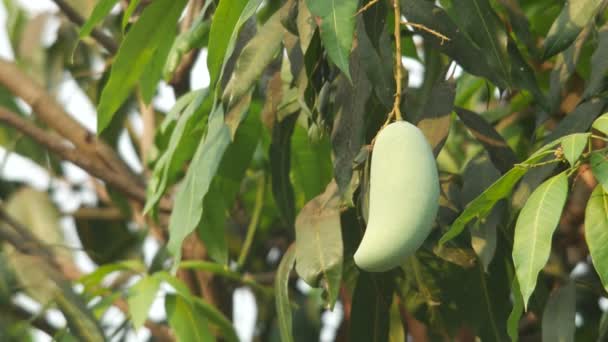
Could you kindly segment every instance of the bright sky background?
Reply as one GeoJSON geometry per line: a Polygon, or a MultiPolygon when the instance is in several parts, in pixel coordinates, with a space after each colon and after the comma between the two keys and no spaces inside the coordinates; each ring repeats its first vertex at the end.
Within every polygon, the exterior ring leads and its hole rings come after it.
{"type": "MultiPolygon", "coordinates": [[[[44,169],[27,159],[11,154],[8,158],[3,177],[13,180],[23,181],[38,189],[46,189],[51,185],[57,190],[53,198],[62,212],[68,213],[75,210],[82,204],[95,204],[96,196],[90,185],[86,187],[87,174],[79,168],[69,163],[64,163],[68,179],[74,183],[85,184],[83,190],[77,193],[73,192],[68,184],[62,184],[52,180],[44,169]]],[[[82,92],[72,78],[66,74],[57,95],[57,100],[64,105],[65,109],[92,132],[95,132],[96,119],[94,106],[82,92]]],[[[234,294],[235,309],[233,315],[239,336],[242,341],[250,341],[253,333],[256,313],[255,298],[248,288],[240,288],[234,294]]],[[[85,253],[80,251],[81,247],[75,228],[74,221],[68,216],[62,220],[67,245],[73,248],[76,262],[83,272],[91,272],[96,267],[85,253]]],[[[320,341],[332,341],[343,315],[341,304],[338,303],[334,312],[325,312],[322,316],[324,327],[321,332],[320,341]]],[[[206,51],[202,51],[193,69],[192,88],[196,89],[208,86],[209,80],[206,64],[206,51]]],[[[32,16],[46,12],[57,13],[58,9],[51,0],[17,0],[32,16]]],[[[14,59],[6,31],[6,22],[7,16],[4,6],[0,2],[0,57],[14,59]]],[[[156,108],[167,111],[174,105],[175,99],[172,89],[162,84],[154,101],[156,108]]],[[[404,65],[409,71],[409,85],[416,87],[422,83],[422,66],[418,61],[408,58],[403,58],[404,65]]],[[[119,140],[119,152],[135,170],[141,170],[141,166],[124,133],[119,140]]],[[[55,39],[55,33],[60,21],[57,17],[52,17],[47,24],[46,31],[40,42],[48,47],[55,39]]],[[[164,301],[161,293],[150,310],[150,318],[154,320],[164,320],[164,301]]],[[[151,238],[144,241],[144,257],[148,264],[158,248],[157,243],[151,238]]],[[[15,302],[33,312],[37,312],[41,309],[38,304],[24,295],[19,295],[15,302]]],[[[124,316],[118,309],[111,309],[104,318],[104,323],[119,324],[124,316]]],[[[58,325],[66,324],[63,317],[57,310],[50,310],[48,317],[51,322],[58,325]]],[[[130,341],[145,341],[150,333],[143,327],[137,335],[130,335],[130,341]]],[[[130,118],[135,128],[141,132],[142,126],[138,115],[134,113],[130,118]]],[[[35,341],[52,341],[45,333],[35,332],[35,341]]],[[[306,283],[300,282],[298,287],[303,291],[307,291],[306,283]]],[[[5,150],[0,147],[0,161],[5,155],[5,150]]],[[[166,285],[165,290],[171,289],[166,285]]]]}

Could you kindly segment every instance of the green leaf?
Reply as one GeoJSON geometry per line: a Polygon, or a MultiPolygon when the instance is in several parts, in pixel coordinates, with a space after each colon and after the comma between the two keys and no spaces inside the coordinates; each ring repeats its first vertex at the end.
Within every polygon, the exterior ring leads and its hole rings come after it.
{"type": "Polygon", "coordinates": [[[594,96],[605,89],[604,82],[605,76],[608,71],[608,24],[604,24],[599,30],[597,34],[598,35],[597,39],[598,41],[596,49],[591,57],[591,72],[582,97],[584,99],[594,96]]]}
{"type": "Polygon", "coordinates": [[[327,294],[328,307],[332,309],[338,296],[342,273],[343,247],[339,206],[340,202],[340,197],[337,192],[337,185],[333,181],[327,187],[324,193],[316,197],[305,205],[298,215],[295,223],[296,237],[295,253],[296,257],[296,270],[299,276],[312,287],[323,287],[327,294]]]}
{"type": "Polygon", "coordinates": [[[210,77],[210,87],[214,88],[221,75],[223,66],[233,52],[238,33],[241,27],[255,12],[263,0],[221,0],[213,16],[209,36],[207,63],[210,77]]]}
{"type": "Polygon", "coordinates": [[[429,142],[436,157],[438,155],[446,140],[451,126],[452,118],[452,111],[454,107],[455,90],[455,86],[454,82],[444,81],[440,78],[432,87],[422,109],[421,115],[417,118],[416,126],[422,131],[429,142]],[[441,98],[441,102],[436,100],[441,98]]]}
{"type": "Polygon", "coordinates": [[[239,100],[257,81],[270,62],[274,59],[281,47],[284,33],[284,29],[281,23],[281,11],[277,11],[264,25],[258,32],[254,38],[249,41],[240,54],[237,60],[236,65],[231,78],[226,85],[223,95],[224,101],[233,103],[239,100]]]}
{"type": "MultiPolygon", "coordinates": [[[[169,284],[176,290],[178,295],[182,297],[192,306],[193,310],[197,312],[209,322],[219,329],[220,334],[224,337],[226,341],[234,342],[238,342],[238,337],[232,323],[216,308],[201,298],[191,295],[187,286],[177,278],[170,275],[166,272],[157,272],[154,276],[169,284]]],[[[225,266],[212,263],[206,263],[210,265],[217,266],[223,269],[225,266]]]]}
{"type": "Polygon", "coordinates": [[[349,56],[352,45],[355,28],[355,15],[359,1],[353,0],[306,0],[306,3],[311,13],[318,18],[318,23],[322,41],[329,58],[346,76],[351,81],[351,76],[349,66],[349,56]]]}
{"type": "Polygon", "coordinates": [[[487,61],[489,66],[499,72],[502,79],[510,80],[510,69],[509,60],[507,54],[507,45],[508,37],[503,24],[493,10],[488,0],[443,0],[441,2],[446,11],[462,31],[478,46],[485,52],[484,56],[487,61]]]}
{"type": "Polygon", "coordinates": [[[100,0],[96,5],[91,15],[87,20],[81,27],[79,32],[79,36],[81,39],[89,35],[96,25],[100,22],[107,16],[118,1],[119,0],[100,0]]]}
{"type": "MultiPolygon", "coordinates": [[[[318,141],[314,141],[308,135],[306,130],[301,125],[296,125],[291,141],[292,146],[291,153],[291,169],[294,186],[296,193],[303,194],[303,201],[307,202],[323,192],[325,186],[328,184],[332,177],[331,146],[327,137],[322,137],[318,141]]],[[[304,204],[298,199],[298,205],[300,208],[304,204]]]]}
{"type": "Polygon", "coordinates": [[[291,139],[298,115],[292,114],[280,122],[276,122],[272,131],[272,138],[269,155],[270,160],[271,174],[272,192],[276,205],[284,220],[290,227],[293,226],[295,215],[295,203],[293,187],[291,183],[290,176],[291,159],[290,155],[291,151],[291,139]]]}
{"type": "Polygon", "coordinates": [[[585,237],[592,261],[597,273],[598,274],[605,289],[608,289],[608,250],[606,247],[608,243],[608,194],[602,185],[596,186],[589,199],[585,212],[585,237]]]}
{"type": "Polygon", "coordinates": [[[212,305],[208,303],[199,297],[192,296],[188,298],[192,306],[204,316],[212,323],[218,327],[223,337],[229,342],[238,342],[239,340],[238,336],[231,322],[217,309],[212,305]]]}
{"type": "Polygon", "coordinates": [[[606,135],[608,135],[608,113],[604,113],[598,118],[593,122],[592,127],[606,135]]]}
{"type": "Polygon", "coordinates": [[[175,1],[156,1],[147,6],[142,15],[127,34],[118,51],[110,73],[110,77],[101,94],[98,107],[98,119],[97,132],[101,133],[110,123],[116,111],[127,98],[150,62],[159,51],[160,44],[165,44],[166,37],[174,37],[174,33],[168,36],[168,32],[175,32],[177,20],[188,0],[177,0],[175,1]]]}
{"type": "Polygon", "coordinates": [[[164,152],[158,160],[154,167],[153,173],[147,189],[147,200],[144,209],[144,213],[147,213],[158,203],[168,186],[174,183],[178,175],[182,170],[185,163],[191,158],[194,153],[202,135],[207,120],[206,116],[212,101],[212,97],[207,97],[208,92],[205,88],[192,93],[182,96],[167,115],[160,127],[160,134],[166,134],[170,131],[169,143],[164,152]],[[177,116],[183,110],[182,115],[177,116]]]}
{"type": "Polygon", "coordinates": [[[561,144],[566,160],[570,163],[571,167],[575,165],[587,144],[590,133],[579,133],[566,136],[561,144]]]}
{"type": "Polygon", "coordinates": [[[142,326],[148,316],[148,313],[151,306],[156,297],[161,281],[157,277],[151,276],[145,276],[129,289],[129,294],[128,301],[129,311],[134,328],[137,330],[142,326]]]}
{"type": "Polygon", "coordinates": [[[459,107],[455,109],[459,117],[472,134],[485,148],[494,164],[503,174],[512,168],[517,161],[515,154],[501,135],[488,123],[480,116],[476,113],[459,107]]]}
{"type": "Polygon", "coordinates": [[[210,257],[219,263],[228,264],[228,247],[226,239],[226,213],[233,205],[241,186],[241,182],[250,163],[254,152],[257,146],[261,131],[261,125],[258,113],[250,113],[238,129],[233,143],[229,145],[225,152],[217,172],[203,201],[203,214],[197,230],[199,236],[204,243],[210,257]]]}
{"type": "Polygon", "coordinates": [[[602,0],[578,0],[576,1],[566,1],[559,15],[553,23],[546,37],[544,44],[544,48],[543,59],[546,59],[566,49],[576,38],[580,32],[593,18],[602,0]]]}
{"type": "Polygon", "coordinates": [[[276,305],[280,335],[283,342],[293,342],[292,319],[292,315],[291,306],[289,298],[289,280],[291,271],[295,263],[296,258],[294,245],[291,245],[284,254],[278,267],[275,279],[276,305]]]}
{"type": "Polygon", "coordinates": [[[223,106],[218,106],[211,114],[209,118],[208,131],[204,139],[199,145],[192,161],[185,179],[176,194],[174,208],[171,214],[169,225],[170,238],[167,247],[174,256],[178,262],[181,257],[181,246],[184,239],[196,228],[200,221],[203,213],[203,200],[216,173],[221,161],[222,157],[230,142],[230,131],[224,120],[223,106]]]}
{"type": "Polygon", "coordinates": [[[511,192],[516,183],[524,176],[528,169],[521,166],[516,166],[506,173],[489,187],[480,195],[468,204],[464,210],[452,224],[449,230],[441,238],[440,243],[443,244],[460,234],[465,228],[467,223],[476,218],[482,218],[486,217],[497,202],[502,199],[507,197],[511,192]]]}
{"type": "Polygon", "coordinates": [[[175,38],[175,30],[167,30],[163,36],[159,38],[161,42],[154,55],[146,67],[140,79],[139,83],[143,100],[146,104],[150,103],[157,89],[159,82],[162,77],[162,73],[164,65],[175,38]]]}
{"type": "Polygon", "coordinates": [[[516,342],[518,341],[519,333],[519,322],[524,311],[524,304],[523,299],[520,294],[521,292],[517,278],[513,277],[511,292],[513,299],[513,307],[511,312],[508,318],[507,324],[507,328],[508,334],[511,339],[511,341],[516,342]]]}
{"type": "Polygon", "coordinates": [[[575,337],[576,291],[575,284],[571,281],[564,286],[555,291],[550,297],[545,307],[542,317],[542,341],[575,342],[575,337]]]}
{"type": "Polygon", "coordinates": [[[215,341],[215,338],[209,329],[208,324],[202,313],[191,305],[186,299],[181,296],[168,294],[165,298],[165,308],[169,324],[179,341],[215,341]]]}
{"type": "Polygon", "coordinates": [[[606,156],[600,152],[593,152],[590,157],[590,162],[593,174],[600,184],[604,187],[605,191],[608,191],[608,160],[606,156]]]}
{"type": "Polygon", "coordinates": [[[553,141],[559,138],[561,138],[569,134],[586,132],[601,112],[606,102],[602,99],[593,99],[581,103],[560,122],[553,132],[546,137],[544,141],[553,141]]]}
{"type": "MultiPolygon", "coordinates": [[[[475,251],[483,265],[486,272],[495,254],[497,242],[497,227],[501,221],[503,212],[505,207],[498,203],[491,211],[487,218],[478,222],[470,228],[471,238],[471,246],[475,251]]],[[[473,200],[500,177],[500,173],[485,154],[483,154],[468,163],[462,175],[463,181],[461,193],[461,197],[462,203],[468,203],[473,200]]]]}
{"type": "Polygon", "coordinates": [[[568,193],[568,176],[564,173],[560,173],[541,184],[530,196],[520,213],[516,223],[514,236],[513,257],[516,273],[521,288],[525,308],[536,286],[536,282],[539,272],[547,262],[551,248],[552,236],[558,224],[568,193]]]}
{"type": "Polygon", "coordinates": [[[388,341],[389,337],[390,307],[392,302],[393,292],[393,281],[390,273],[380,273],[374,274],[365,272],[361,272],[358,277],[353,296],[351,312],[351,321],[349,334],[350,340],[355,342],[380,341],[388,341]]]}
{"type": "Polygon", "coordinates": [[[350,73],[352,77],[352,83],[344,77],[338,77],[335,104],[337,110],[331,135],[333,159],[334,176],[341,192],[345,193],[351,181],[353,162],[365,141],[365,127],[366,105],[372,91],[372,85],[368,79],[365,71],[362,47],[357,46],[350,57],[350,73]]]}
{"type": "Polygon", "coordinates": [[[131,16],[138,6],[141,0],[131,0],[128,6],[123,15],[123,17],[121,23],[121,27],[124,32],[125,29],[128,24],[131,17],[131,16]]]}

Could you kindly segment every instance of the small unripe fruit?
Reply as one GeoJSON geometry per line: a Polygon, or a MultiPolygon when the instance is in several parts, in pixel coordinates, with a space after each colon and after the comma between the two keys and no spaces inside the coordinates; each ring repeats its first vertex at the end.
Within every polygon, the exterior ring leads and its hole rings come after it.
{"type": "Polygon", "coordinates": [[[360,245],[354,256],[355,262],[361,269],[372,272],[383,272],[400,265],[417,250],[430,233],[438,209],[439,187],[437,168],[432,150],[423,133],[415,126],[404,121],[397,121],[383,128],[377,136],[372,153],[370,177],[369,217],[367,227],[360,245]]]}

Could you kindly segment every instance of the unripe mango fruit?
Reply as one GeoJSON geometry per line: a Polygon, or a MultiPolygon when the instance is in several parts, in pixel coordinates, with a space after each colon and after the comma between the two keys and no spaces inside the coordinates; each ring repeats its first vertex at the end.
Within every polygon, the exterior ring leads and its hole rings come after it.
{"type": "Polygon", "coordinates": [[[388,125],[378,133],[372,152],[369,191],[369,214],[368,223],[362,240],[353,258],[357,266],[364,270],[372,272],[383,272],[400,265],[417,250],[430,233],[438,208],[439,192],[440,192],[437,169],[432,150],[424,135],[416,126],[404,121],[398,121],[388,125]]]}

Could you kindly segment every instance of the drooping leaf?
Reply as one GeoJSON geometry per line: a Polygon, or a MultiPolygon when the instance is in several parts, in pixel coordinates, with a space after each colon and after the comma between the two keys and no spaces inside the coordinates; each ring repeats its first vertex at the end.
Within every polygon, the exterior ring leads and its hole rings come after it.
{"type": "Polygon", "coordinates": [[[178,261],[181,257],[181,246],[183,241],[196,227],[199,223],[203,212],[203,200],[216,173],[224,153],[230,142],[230,131],[224,120],[224,111],[222,106],[218,106],[210,115],[207,134],[198,147],[187,174],[176,195],[174,209],[171,214],[169,225],[170,238],[167,247],[178,261]]]}
{"type": "Polygon", "coordinates": [[[138,6],[141,0],[130,0],[129,5],[125,11],[123,15],[123,18],[121,24],[122,30],[124,31],[130,20],[131,16],[138,6]]]}
{"type": "Polygon", "coordinates": [[[561,145],[564,153],[564,156],[571,166],[574,166],[586,146],[590,133],[579,133],[577,134],[573,134],[568,136],[563,140],[561,145]]]}
{"type": "Polygon", "coordinates": [[[179,295],[174,295],[168,294],[165,298],[165,308],[168,321],[174,333],[180,341],[215,341],[215,338],[209,329],[208,324],[203,314],[194,307],[183,297],[179,295]]]}
{"type": "Polygon", "coordinates": [[[524,305],[523,298],[520,296],[521,292],[517,278],[513,277],[511,289],[511,293],[514,301],[512,310],[508,318],[507,325],[508,334],[513,342],[517,342],[519,335],[519,322],[524,311],[524,305]]]}
{"type": "Polygon", "coordinates": [[[596,95],[600,92],[605,89],[605,82],[606,74],[608,71],[608,24],[604,24],[599,30],[597,34],[598,45],[591,58],[591,72],[586,87],[582,96],[585,99],[596,95]]]}
{"type": "Polygon", "coordinates": [[[293,187],[290,179],[291,155],[291,139],[297,118],[297,114],[293,114],[283,119],[281,122],[275,122],[275,126],[272,131],[272,140],[270,146],[270,158],[272,190],[273,196],[278,209],[286,223],[292,227],[295,219],[295,201],[293,187]]]}
{"type": "Polygon", "coordinates": [[[346,76],[350,81],[351,75],[349,65],[349,57],[352,45],[355,28],[355,14],[357,10],[358,1],[350,0],[306,0],[306,3],[311,13],[318,18],[318,23],[322,41],[325,48],[330,59],[346,76]]]}
{"type": "Polygon", "coordinates": [[[604,100],[596,99],[592,99],[581,103],[560,122],[553,132],[545,138],[545,142],[553,141],[559,138],[561,138],[569,134],[586,132],[595,120],[600,114],[606,102],[604,100]]]}
{"type": "MultiPolygon", "coordinates": [[[[504,207],[498,204],[491,211],[489,215],[485,219],[478,222],[470,229],[471,235],[471,245],[478,256],[483,265],[485,270],[487,270],[495,254],[497,241],[497,227],[500,222],[504,207]]],[[[468,203],[473,200],[500,177],[500,173],[485,154],[475,159],[471,160],[465,169],[463,175],[463,181],[461,195],[461,199],[462,203],[468,203]]]]}
{"type": "Polygon", "coordinates": [[[387,21],[381,14],[385,12],[376,12],[384,5],[380,2],[363,14],[364,18],[363,20],[358,20],[356,28],[357,44],[354,54],[359,54],[361,61],[361,65],[364,69],[368,80],[373,84],[373,89],[376,95],[382,104],[388,108],[392,106],[394,97],[393,97],[395,85],[392,77],[393,67],[393,63],[383,63],[383,52],[390,49],[390,41],[386,30],[379,32],[377,37],[370,37],[368,31],[372,29],[367,24],[368,21],[370,26],[375,25],[374,28],[377,26],[384,28],[380,23],[387,21]],[[364,19],[368,19],[365,25],[363,24],[364,19]],[[377,48],[374,44],[378,44],[377,48]]]}
{"type": "Polygon", "coordinates": [[[575,284],[571,281],[561,287],[553,293],[546,304],[542,318],[542,341],[575,342],[575,337],[576,291],[575,284]]]}
{"type": "Polygon", "coordinates": [[[98,119],[97,132],[101,133],[110,123],[116,111],[127,98],[145,70],[148,64],[154,57],[161,45],[166,43],[166,38],[174,37],[173,33],[169,36],[166,32],[175,32],[177,20],[187,2],[186,0],[179,0],[175,1],[158,1],[147,6],[139,19],[130,30],[121,44],[112,67],[109,80],[102,92],[98,107],[98,119]]]}
{"type": "Polygon", "coordinates": [[[454,104],[455,92],[455,83],[442,80],[434,84],[430,91],[428,98],[422,109],[421,114],[417,119],[416,125],[424,134],[433,149],[435,156],[438,155],[446,140],[450,129],[452,119],[451,116],[454,104]]]}
{"type": "Polygon", "coordinates": [[[350,74],[352,77],[352,83],[343,77],[339,78],[336,94],[336,102],[337,112],[331,135],[334,169],[334,175],[340,191],[344,192],[351,180],[353,160],[360,150],[365,138],[365,114],[366,104],[371,92],[371,84],[367,78],[363,64],[361,47],[357,46],[353,52],[350,59],[350,74]]]}
{"type": "Polygon", "coordinates": [[[548,33],[544,43],[544,48],[543,59],[546,59],[566,49],[576,38],[580,32],[596,14],[598,6],[601,4],[601,0],[580,0],[576,1],[566,1],[561,12],[552,25],[548,33]]]}
{"type": "Polygon", "coordinates": [[[161,282],[157,277],[151,276],[145,276],[129,289],[129,293],[128,301],[129,311],[134,328],[137,330],[142,326],[148,316],[148,313],[152,304],[156,297],[161,282]]]}
{"type": "Polygon", "coordinates": [[[511,80],[515,88],[528,90],[534,97],[536,101],[538,101],[541,106],[547,107],[547,105],[545,97],[540,89],[538,80],[535,74],[535,71],[523,57],[516,44],[512,39],[510,39],[507,48],[510,60],[511,67],[510,74],[511,80]]]}
{"type": "Polygon", "coordinates": [[[240,341],[234,327],[230,320],[227,319],[222,312],[202,298],[191,295],[187,286],[182,281],[166,272],[156,272],[154,276],[173,287],[179,296],[183,297],[184,300],[190,304],[194,311],[199,313],[199,315],[205,318],[207,322],[217,327],[220,336],[222,336],[226,341],[235,342],[240,341]]]}
{"type": "Polygon", "coordinates": [[[599,183],[603,186],[606,191],[608,191],[608,160],[607,156],[600,152],[593,152],[590,156],[590,163],[592,170],[593,174],[599,183]]]}
{"type": "Polygon", "coordinates": [[[210,78],[210,87],[214,88],[218,80],[221,76],[223,66],[231,55],[234,49],[238,33],[241,27],[255,12],[262,1],[258,0],[249,1],[247,0],[222,0],[215,11],[210,29],[209,38],[207,62],[210,78]]]}
{"type": "Polygon", "coordinates": [[[361,272],[358,277],[353,296],[351,320],[349,335],[351,341],[361,342],[368,341],[388,341],[389,336],[390,308],[392,302],[393,292],[393,287],[392,280],[389,273],[374,273],[361,272]]]}
{"type": "Polygon", "coordinates": [[[155,165],[152,176],[147,189],[147,201],[144,209],[144,213],[149,212],[159,201],[167,188],[176,181],[177,176],[182,169],[187,160],[191,158],[202,135],[206,123],[207,115],[211,105],[212,98],[207,96],[208,92],[205,88],[189,95],[185,95],[179,99],[167,116],[165,120],[160,127],[160,134],[170,134],[169,142],[164,152],[158,160],[155,165]],[[183,109],[183,113],[178,115],[183,109]]]}
{"type": "Polygon", "coordinates": [[[259,78],[262,73],[280,50],[284,33],[284,29],[281,24],[280,17],[281,12],[277,11],[262,27],[253,39],[249,41],[240,54],[237,60],[236,65],[231,78],[228,82],[224,90],[223,97],[225,102],[235,102],[248,91],[259,78]]]}
{"type": "MultiPolygon", "coordinates": [[[[296,193],[302,193],[305,203],[321,193],[332,178],[331,147],[328,137],[322,137],[318,140],[314,140],[309,137],[305,129],[299,125],[296,125],[291,142],[292,147],[291,156],[291,168],[294,186],[296,193]]],[[[298,204],[300,208],[303,204],[298,199],[298,204]]]]}
{"type": "Polygon", "coordinates": [[[565,173],[561,173],[546,181],[532,193],[519,215],[515,228],[513,251],[513,259],[525,306],[527,306],[529,299],[535,288],[538,274],[547,262],[551,248],[552,236],[559,222],[568,192],[568,178],[565,173]]]}
{"type": "Polygon", "coordinates": [[[517,158],[515,154],[501,135],[488,123],[479,115],[471,111],[459,107],[456,108],[456,112],[462,121],[469,130],[485,148],[488,151],[490,158],[496,167],[504,174],[513,167],[514,164],[517,163],[517,158]]]}
{"type": "Polygon", "coordinates": [[[336,183],[332,182],[327,187],[324,193],[316,197],[305,205],[298,215],[295,223],[296,235],[295,255],[296,259],[296,271],[303,280],[313,287],[323,287],[328,294],[327,299],[328,307],[333,308],[338,295],[342,273],[343,247],[339,206],[340,200],[336,183]]]}
{"type": "Polygon", "coordinates": [[[201,298],[195,296],[187,297],[194,309],[198,311],[211,323],[217,326],[225,340],[231,342],[238,342],[239,340],[238,336],[232,323],[216,308],[201,298]]]}
{"type": "Polygon", "coordinates": [[[499,72],[501,79],[510,80],[510,70],[509,59],[507,53],[507,45],[508,37],[504,26],[492,8],[488,0],[469,0],[461,1],[443,0],[441,2],[446,11],[458,26],[472,41],[484,51],[486,51],[485,57],[490,67],[499,72]]]}
{"type": "Polygon", "coordinates": [[[605,247],[608,242],[608,194],[602,185],[596,186],[589,199],[585,212],[585,238],[594,267],[601,280],[603,286],[608,290],[608,251],[605,247]]]}
{"type": "Polygon", "coordinates": [[[227,264],[228,260],[228,247],[226,239],[226,214],[232,207],[241,186],[241,182],[250,163],[258,142],[261,126],[258,113],[250,113],[237,130],[234,142],[227,147],[216,174],[203,201],[203,213],[198,228],[198,234],[205,246],[210,257],[218,263],[227,264]]]}
{"type": "Polygon", "coordinates": [[[160,37],[161,41],[154,55],[146,67],[140,79],[139,85],[141,90],[142,98],[146,104],[150,103],[162,78],[162,71],[174,40],[175,38],[175,31],[171,30],[168,30],[160,37]]]}
{"type": "Polygon", "coordinates": [[[82,26],[79,32],[79,37],[83,38],[89,35],[96,25],[100,22],[107,16],[118,1],[119,0],[102,0],[97,3],[90,16],[82,26]]]}
{"type": "Polygon", "coordinates": [[[275,278],[276,306],[277,313],[279,324],[279,328],[282,341],[287,342],[293,341],[291,304],[289,298],[289,281],[291,270],[292,270],[296,259],[294,246],[292,244],[287,250],[283,256],[277,270],[277,274],[275,278]]]}

